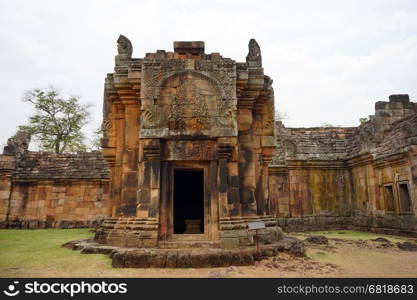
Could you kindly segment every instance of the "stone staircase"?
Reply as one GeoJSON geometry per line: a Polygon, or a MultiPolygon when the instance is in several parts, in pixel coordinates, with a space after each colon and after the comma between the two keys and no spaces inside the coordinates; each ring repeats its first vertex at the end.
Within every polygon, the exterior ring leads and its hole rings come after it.
{"type": "Polygon", "coordinates": [[[209,241],[206,236],[198,234],[182,234],[180,235],[173,235],[169,240],[165,241],[159,241],[158,246],[159,248],[168,249],[180,249],[187,248],[185,249],[194,248],[220,248],[220,241],[209,241]]]}

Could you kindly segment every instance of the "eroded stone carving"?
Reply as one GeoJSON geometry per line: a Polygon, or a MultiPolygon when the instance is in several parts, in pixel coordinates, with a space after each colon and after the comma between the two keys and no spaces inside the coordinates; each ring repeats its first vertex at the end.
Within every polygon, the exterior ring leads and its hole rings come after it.
{"type": "Polygon", "coordinates": [[[249,66],[256,67],[262,67],[262,62],[261,51],[259,46],[255,39],[251,38],[253,39],[250,39],[248,47],[249,47],[249,52],[247,56],[246,55],[246,60],[249,65],[249,66]]]}
{"type": "Polygon", "coordinates": [[[110,130],[112,128],[112,124],[111,120],[107,119],[103,119],[103,120],[101,128],[102,131],[110,130]]]}
{"type": "Polygon", "coordinates": [[[133,50],[132,44],[131,43],[129,39],[123,35],[120,35],[117,41],[117,47],[119,56],[120,55],[126,55],[127,57],[131,58],[133,50]]]}
{"type": "Polygon", "coordinates": [[[214,159],[214,145],[212,141],[168,141],[166,145],[167,160],[210,160],[214,159]]]}
{"type": "Polygon", "coordinates": [[[233,104],[228,101],[222,101],[220,105],[219,112],[218,122],[220,127],[226,127],[230,126],[231,127],[235,127],[235,114],[234,112],[235,108],[233,104]]]}
{"type": "Polygon", "coordinates": [[[210,125],[210,118],[205,97],[198,90],[193,82],[185,82],[177,88],[177,92],[174,96],[173,104],[171,104],[170,111],[168,118],[169,122],[169,128],[172,130],[184,130],[188,129],[193,130],[198,130],[209,129],[210,125]]]}
{"type": "Polygon", "coordinates": [[[14,136],[8,139],[7,144],[4,148],[3,154],[9,155],[13,155],[17,158],[16,159],[20,160],[28,150],[30,141],[31,139],[31,134],[27,132],[23,131],[18,131],[14,136]]]}
{"type": "Polygon", "coordinates": [[[215,77],[219,84],[221,89],[223,90],[224,95],[227,100],[231,100],[235,98],[235,88],[234,75],[229,72],[223,71],[219,71],[214,73],[215,77]]]}
{"type": "Polygon", "coordinates": [[[154,128],[159,126],[161,122],[161,118],[162,114],[159,107],[157,105],[153,105],[153,106],[148,107],[143,110],[141,116],[141,124],[142,128],[154,128]]]}
{"type": "Polygon", "coordinates": [[[165,73],[161,70],[153,70],[149,69],[147,70],[146,71],[146,75],[144,79],[143,86],[144,92],[144,96],[149,99],[153,99],[156,98],[155,91],[156,87],[163,77],[165,73]]]}
{"type": "Polygon", "coordinates": [[[133,49],[132,45],[130,41],[126,36],[120,35],[117,41],[117,48],[118,54],[115,58],[115,61],[116,67],[126,64],[128,60],[130,60],[132,56],[133,49]]]}

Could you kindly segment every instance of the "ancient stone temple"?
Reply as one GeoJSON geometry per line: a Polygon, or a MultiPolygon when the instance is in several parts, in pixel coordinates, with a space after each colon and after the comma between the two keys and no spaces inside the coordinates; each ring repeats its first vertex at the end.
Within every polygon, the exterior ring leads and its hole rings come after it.
{"type": "MultiPolygon", "coordinates": [[[[223,255],[231,248],[256,245],[252,230],[248,230],[248,224],[254,221],[263,221],[267,227],[259,231],[259,241],[266,247],[276,247],[279,243],[296,244],[287,237],[282,238],[281,228],[285,231],[352,229],[417,236],[417,103],[411,101],[406,94],[390,95],[388,101],[375,102],[375,113],[357,127],[334,127],[290,128],[274,119],[274,98],[271,79],[264,74],[260,48],[255,40],[250,40],[246,62],[236,62],[217,53],[205,54],[203,42],[174,42],[174,52],[159,50],[142,58],[132,58],[132,45],[126,37],[119,36],[114,71],[105,79],[102,152],[96,152],[58,155],[49,153],[28,151],[30,136],[22,131],[9,139],[0,158],[0,228],[92,227],[102,224],[96,231],[96,250],[113,251],[111,247],[151,247],[159,253],[166,250],[159,248],[209,247],[223,255]]],[[[121,262],[122,253],[116,265],[132,266],[121,262]]]]}
{"type": "Polygon", "coordinates": [[[118,40],[118,54],[115,59],[115,72],[107,75],[105,83],[103,129],[103,156],[108,161],[111,172],[110,193],[112,217],[106,219],[97,237],[100,242],[115,245],[143,247],[154,247],[189,239],[213,246],[230,247],[246,245],[253,242],[246,229],[248,222],[260,220],[266,223],[265,240],[278,239],[280,231],[272,217],[270,199],[268,191],[268,165],[271,160],[275,146],[274,127],[274,97],[271,79],[264,74],[260,47],[254,39],[250,40],[246,62],[237,62],[218,53],[205,54],[204,41],[174,42],[174,52],[159,50],[155,53],[147,53],[144,58],[132,58],[132,44],[126,37],[120,36],[118,40]]]}

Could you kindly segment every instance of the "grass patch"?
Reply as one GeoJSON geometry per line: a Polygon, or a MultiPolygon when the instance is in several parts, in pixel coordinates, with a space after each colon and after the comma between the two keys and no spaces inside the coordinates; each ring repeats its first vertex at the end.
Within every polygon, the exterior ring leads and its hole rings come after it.
{"type": "MultiPolygon", "coordinates": [[[[101,254],[84,254],[61,247],[65,242],[93,236],[89,229],[39,229],[37,230],[0,230],[0,277],[165,277],[209,277],[212,272],[220,272],[223,268],[183,269],[161,269],[151,268],[145,269],[123,268],[112,268],[109,256],[101,254]]],[[[343,269],[338,273],[330,276],[367,277],[393,276],[398,277],[415,277],[417,268],[417,252],[411,252],[401,251],[395,248],[385,249],[377,249],[359,248],[355,242],[333,241],[329,244],[334,245],[330,249],[322,245],[311,245],[307,247],[307,253],[315,262],[335,264],[343,269]]],[[[324,235],[330,238],[337,238],[345,240],[367,240],[383,236],[394,242],[407,240],[407,238],[362,232],[342,230],[344,231],[326,231],[290,234],[303,238],[309,235],[324,235]]],[[[237,276],[246,277],[273,277],[277,275],[267,268],[249,266],[247,267],[237,267],[239,271],[237,276]]],[[[320,269],[303,272],[303,276],[327,276],[327,273],[321,273],[320,269]]],[[[280,271],[280,277],[285,276],[295,277],[300,275],[291,271],[280,271]]],[[[288,258],[290,263],[294,258],[288,258]]]]}
{"type": "Polygon", "coordinates": [[[309,245],[307,248],[307,256],[315,261],[337,265],[342,269],[342,276],[351,277],[415,277],[417,268],[417,252],[400,251],[394,243],[407,241],[415,243],[415,239],[405,237],[372,233],[373,232],[366,232],[347,230],[335,230],[333,231],[320,231],[297,233],[297,237],[304,239],[311,235],[322,235],[329,238],[329,247],[326,245],[309,245]],[[388,239],[394,245],[388,249],[382,248],[372,248],[372,245],[380,245],[380,243],[369,241],[381,237],[388,239]],[[360,240],[365,241],[369,246],[362,247],[360,240]],[[339,242],[335,240],[331,240],[332,238],[341,240],[339,242]]]}
{"type": "Polygon", "coordinates": [[[107,255],[80,255],[79,252],[61,247],[62,244],[71,240],[91,237],[92,235],[89,229],[39,229],[37,230],[0,230],[0,268],[2,277],[41,276],[51,277],[58,276],[83,276],[95,269],[99,266],[106,266],[110,267],[111,262],[107,255]]]}
{"type": "Polygon", "coordinates": [[[390,235],[382,234],[378,234],[370,232],[366,232],[349,230],[335,230],[331,231],[316,231],[290,234],[304,239],[308,236],[313,235],[322,235],[328,238],[333,238],[351,240],[368,240],[375,239],[379,237],[383,237],[389,240],[394,243],[399,242],[409,241],[413,242],[414,240],[404,237],[390,235]]]}

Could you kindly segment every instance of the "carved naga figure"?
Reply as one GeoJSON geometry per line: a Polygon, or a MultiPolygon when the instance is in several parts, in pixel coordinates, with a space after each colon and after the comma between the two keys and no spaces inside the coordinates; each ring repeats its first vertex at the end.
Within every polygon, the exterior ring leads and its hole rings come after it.
{"type": "Polygon", "coordinates": [[[15,155],[15,157],[19,160],[21,159],[28,150],[30,141],[31,139],[31,134],[27,132],[22,131],[18,131],[14,136],[8,139],[7,144],[4,148],[3,154],[10,155],[15,155]]]}
{"type": "Polygon", "coordinates": [[[122,35],[120,35],[117,41],[117,46],[118,54],[115,59],[116,63],[116,67],[124,63],[132,57],[133,48],[131,43],[129,39],[126,37],[122,35]]]}
{"type": "Polygon", "coordinates": [[[261,51],[259,46],[255,39],[250,39],[248,47],[249,47],[249,52],[247,56],[246,55],[246,60],[250,65],[251,66],[258,67],[262,67],[262,62],[261,51]]]}

